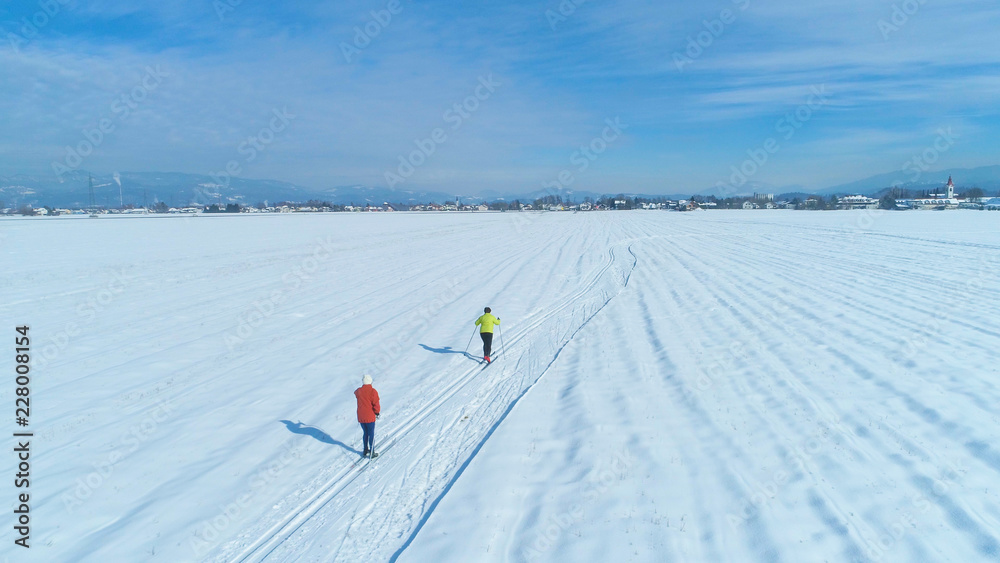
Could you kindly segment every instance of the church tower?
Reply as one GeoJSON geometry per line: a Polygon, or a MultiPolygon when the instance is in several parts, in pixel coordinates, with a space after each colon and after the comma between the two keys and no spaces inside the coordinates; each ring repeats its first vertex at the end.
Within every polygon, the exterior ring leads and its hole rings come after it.
{"type": "Polygon", "coordinates": [[[954,185],[951,177],[950,175],[948,180],[947,187],[947,193],[946,198],[950,199],[954,198],[954,185]]]}

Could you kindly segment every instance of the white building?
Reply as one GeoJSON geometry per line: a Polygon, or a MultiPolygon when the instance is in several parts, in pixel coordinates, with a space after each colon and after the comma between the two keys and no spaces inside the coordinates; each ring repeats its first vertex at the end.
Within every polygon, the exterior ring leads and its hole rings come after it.
{"type": "Polygon", "coordinates": [[[945,193],[933,194],[925,198],[921,198],[906,200],[903,204],[913,209],[957,209],[961,201],[954,197],[954,185],[951,177],[949,177],[948,182],[945,188],[945,193]]]}
{"type": "Polygon", "coordinates": [[[860,195],[851,195],[842,197],[838,200],[838,204],[841,209],[874,209],[878,207],[879,201],[880,200],[860,195]]]}

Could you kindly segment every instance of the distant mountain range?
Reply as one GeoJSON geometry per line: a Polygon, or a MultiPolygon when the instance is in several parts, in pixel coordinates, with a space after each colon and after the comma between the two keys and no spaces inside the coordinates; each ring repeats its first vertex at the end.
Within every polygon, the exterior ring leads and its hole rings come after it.
{"type": "MultiPolygon", "coordinates": [[[[337,187],[323,190],[305,187],[283,181],[234,178],[222,184],[209,175],[154,172],[125,172],[115,175],[92,174],[96,206],[117,208],[121,205],[143,206],[163,202],[174,207],[196,204],[201,205],[236,203],[251,205],[264,202],[273,203],[282,201],[305,202],[311,200],[326,201],[337,204],[380,204],[384,202],[412,204],[455,199],[455,194],[397,190],[359,186],[337,187]]],[[[30,204],[34,206],[85,207],[90,206],[89,183],[92,176],[85,171],[64,175],[62,183],[51,177],[20,175],[0,178],[0,198],[6,206],[30,204]]]]}
{"type": "MultiPolygon", "coordinates": [[[[115,175],[93,174],[95,205],[105,207],[152,205],[161,201],[175,208],[191,204],[238,203],[249,205],[267,202],[320,200],[343,205],[381,204],[385,203],[412,205],[433,202],[454,201],[456,197],[470,203],[499,200],[528,202],[547,195],[560,195],[564,200],[581,201],[588,197],[595,200],[604,195],[614,195],[620,192],[601,193],[565,190],[554,192],[543,190],[517,194],[491,191],[474,195],[429,191],[414,191],[354,185],[322,189],[309,188],[282,181],[234,178],[223,185],[208,175],[162,172],[123,172],[115,175]]],[[[661,194],[624,193],[631,197],[685,199],[693,194],[723,197],[756,193],[771,193],[787,197],[814,195],[877,194],[890,187],[901,187],[913,190],[932,190],[943,186],[951,176],[959,189],[978,187],[990,194],[1000,192],[1000,165],[965,169],[951,169],[936,171],[887,173],[816,191],[808,191],[799,186],[779,187],[752,181],[739,188],[738,193],[724,193],[718,188],[683,193],[661,194]]],[[[64,176],[61,182],[50,176],[18,175],[0,178],[0,202],[8,207],[23,206],[87,207],[90,203],[89,186],[90,173],[78,171],[64,176]]]]}
{"type": "Polygon", "coordinates": [[[957,190],[978,187],[991,194],[1000,189],[1000,165],[970,168],[960,168],[922,172],[915,168],[910,171],[876,175],[865,179],[824,189],[816,193],[820,195],[831,195],[852,194],[871,195],[888,187],[899,187],[914,190],[935,189],[945,185],[949,177],[953,178],[957,190]]]}

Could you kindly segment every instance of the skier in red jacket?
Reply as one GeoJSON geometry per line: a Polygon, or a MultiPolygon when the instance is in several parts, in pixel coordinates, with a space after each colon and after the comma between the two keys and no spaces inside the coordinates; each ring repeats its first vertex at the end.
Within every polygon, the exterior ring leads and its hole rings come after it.
{"type": "Polygon", "coordinates": [[[377,457],[378,454],[373,451],[375,421],[380,413],[379,395],[372,385],[373,381],[370,375],[365,374],[363,378],[363,385],[354,391],[357,401],[357,412],[358,420],[363,430],[363,457],[377,457]]]}

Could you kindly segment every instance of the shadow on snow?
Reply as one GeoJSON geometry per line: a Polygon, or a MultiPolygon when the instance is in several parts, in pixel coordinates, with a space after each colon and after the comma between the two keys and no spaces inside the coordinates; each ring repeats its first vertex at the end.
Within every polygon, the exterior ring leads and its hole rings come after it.
{"type": "Polygon", "coordinates": [[[419,344],[419,346],[428,351],[439,354],[456,354],[463,355],[468,358],[478,361],[481,359],[470,354],[466,351],[461,351],[453,349],[449,346],[447,346],[440,348],[436,348],[430,347],[424,344],[419,344]]]}
{"type": "Polygon", "coordinates": [[[344,443],[334,439],[329,435],[317,427],[309,426],[299,422],[294,423],[288,420],[280,420],[290,432],[310,436],[323,443],[339,446],[360,456],[361,452],[352,448],[344,443]]]}

